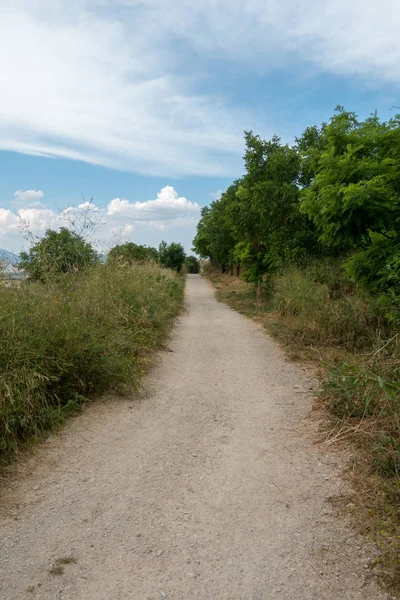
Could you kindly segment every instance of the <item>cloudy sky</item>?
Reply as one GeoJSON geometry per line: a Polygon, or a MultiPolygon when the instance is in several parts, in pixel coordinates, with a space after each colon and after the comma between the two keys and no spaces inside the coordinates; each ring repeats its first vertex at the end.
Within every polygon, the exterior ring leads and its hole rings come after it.
{"type": "Polygon", "coordinates": [[[34,234],[63,224],[72,204],[76,213],[93,197],[91,209],[98,219],[97,243],[102,250],[123,239],[155,245],[162,239],[182,241],[189,251],[200,207],[208,203],[236,177],[242,175],[243,129],[251,129],[265,137],[276,133],[289,142],[308,125],[328,119],[337,103],[364,116],[376,109],[383,118],[391,117],[400,103],[400,5],[398,0],[280,0],[90,0],[1,0],[0,13],[0,247],[18,252],[25,243],[21,230],[27,223],[34,234]]]}

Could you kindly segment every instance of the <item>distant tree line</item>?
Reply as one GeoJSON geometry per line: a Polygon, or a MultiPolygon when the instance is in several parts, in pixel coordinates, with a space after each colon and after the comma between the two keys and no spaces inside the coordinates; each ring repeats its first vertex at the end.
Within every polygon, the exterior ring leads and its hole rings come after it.
{"type": "MultiPolygon", "coordinates": [[[[100,257],[89,242],[88,242],[79,234],[64,227],[58,231],[48,230],[44,236],[30,248],[29,252],[21,252],[20,257],[19,268],[27,273],[32,280],[43,281],[66,273],[81,271],[100,262],[100,257]]],[[[109,252],[107,258],[108,263],[130,264],[135,263],[156,262],[179,273],[186,267],[188,273],[198,273],[200,265],[197,258],[193,256],[187,256],[183,247],[180,243],[173,242],[169,244],[162,240],[158,249],[151,247],[130,242],[114,246],[109,252]]]]}
{"type": "Polygon", "coordinates": [[[400,116],[396,116],[387,122],[382,122],[375,113],[361,122],[355,114],[338,106],[329,122],[307,128],[293,145],[283,144],[277,135],[266,141],[249,131],[245,133],[244,176],[234,181],[222,195],[221,199],[202,209],[201,217],[194,242],[194,250],[224,272],[229,271],[239,273],[247,280],[257,282],[290,263],[299,263],[318,257],[342,257],[346,274],[375,292],[400,294],[400,116]]]}

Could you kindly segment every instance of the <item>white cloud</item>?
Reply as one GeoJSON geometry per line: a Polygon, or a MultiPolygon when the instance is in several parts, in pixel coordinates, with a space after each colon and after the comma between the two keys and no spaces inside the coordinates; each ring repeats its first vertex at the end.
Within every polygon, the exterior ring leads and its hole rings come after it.
{"type": "MultiPolygon", "coordinates": [[[[179,33],[189,45],[202,52],[207,52],[207,58],[224,56],[239,61],[250,61],[255,69],[260,65],[264,72],[300,59],[317,65],[325,71],[342,74],[359,75],[400,83],[400,46],[397,41],[400,22],[400,4],[394,0],[382,0],[378,3],[374,0],[339,0],[322,2],[318,0],[286,0],[280,3],[275,0],[251,0],[245,3],[240,0],[201,0],[193,4],[192,0],[146,0],[146,10],[151,11],[154,19],[168,31],[179,19],[180,27],[179,33]]],[[[137,0],[124,0],[133,7],[137,0]]]]}
{"type": "Polygon", "coordinates": [[[62,220],[60,214],[55,213],[53,210],[46,208],[42,209],[32,208],[23,208],[18,211],[19,218],[29,224],[32,230],[37,233],[40,233],[48,228],[58,228],[62,220]]]}
{"type": "Polygon", "coordinates": [[[0,208],[0,234],[6,234],[9,230],[14,229],[18,223],[18,218],[11,210],[0,208]]]}
{"type": "Polygon", "coordinates": [[[109,203],[107,211],[107,215],[117,215],[121,218],[128,218],[137,221],[147,221],[147,222],[168,220],[183,217],[198,217],[200,211],[200,207],[197,203],[193,203],[185,198],[179,197],[173,186],[165,186],[157,195],[157,199],[144,202],[140,202],[130,203],[129,201],[116,198],[109,203]]]}
{"type": "Polygon", "coordinates": [[[19,202],[24,203],[33,202],[41,200],[44,196],[44,192],[41,190],[17,190],[14,194],[15,200],[19,202]]]}
{"type": "Polygon", "coordinates": [[[279,3],[274,0],[197,0],[145,0],[40,0],[3,1],[0,8],[0,54],[7,57],[0,66],[0,127],[2,131],[0,148],[43,156],[62,157],[138,172],[166,175],[202,174],[213,175],[235,175],[240,165],[242,129],[257,125],[251,117],[235,111],[215,92],[203,92],[214,59],[245,64],[247,69],[266,70],[286,66],[300,72],[302,60],[325,72],[358,77],[369,84],[385,81],[398,84],[400,80],[400,45],[397,38],[400,25],[400,5],[393,0],[339,0],[328,2],[317,0],[289,0],[279,3]]]}
{"type": "Polygon", "coordinates": [[[174,73],[174,63],[161,48],[166,43],[165,32],[160,30],[156,44],[149,36],[152,25],[125,12],[124,18],[118,16],[118,2],[108,4],[104,1],[73,3],[59,0],[56,11],[50,1],[37,2],[27,1],[0,7],[0,52],[8,58],[0,68],[0,125],[2,132],[0,148],[49,156],[60,156],[128,170],[162,174],[218,174],[229,169],[227,156],[239,152],[241,133],[238,126],[235,134],[231,116],[224,116],[224,107],[217,98],[191,94],[182,78],[174,73]],[[219,162],[210,160],[209,152],[222,152],[219,162]]]}
{"type": "Polygon", "coordinates": [[[23,244],[24,233],[29,233],[28,240],[37,239],[48,229],[58,229],[63,226],[71,228],[83,235],[88,235],[90,240],[102,251],[115,244],[132,239],[139,243],[145,243],[156,246],[166,234],[174,236],[175,242],[183,237],[189,249],[200,214],[200,205],[180,196],[172,186],[165,186],[157,195],[157,199],[141,202],[131,202],[117,198],[111,200],[106,209],[101,209],[89,202],[85,202],[78,206],[71,206],[58,213],[48,208],[22,207],[15,212],[0,208],[0,248],[20,249],[23,244]],[[83,227],[84,223],[94,225],[94,232],[83,227]]]}

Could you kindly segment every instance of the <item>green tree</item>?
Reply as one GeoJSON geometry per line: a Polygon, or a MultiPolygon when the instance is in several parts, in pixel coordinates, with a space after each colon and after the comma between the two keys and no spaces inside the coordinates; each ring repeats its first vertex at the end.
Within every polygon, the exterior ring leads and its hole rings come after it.
{"type": "Polygon", "coordinates": [[[187,256],[185,260],[185,265],[188,273],[193,274],[198,274],[200,271],[200,263],[198,259],[194,256],[187,256]]]}
{"type": "Polygon", "coordinates": [[[19,268],[27,272],[32,280],[45,280],[52,277],[70,272],[80,271],[98,262],[98,255],[91,245],[85,241],[83,237],[73,232],[66,228],[61,228],[59,231],[47,230],[43,238],[31,247],[29,252],[21,252],[20,258],[19,268]]]}
{"type": "Polygon", "coordinates": [[[300,156],[297,148],[282,144],[277,135],[266,141],[251,132],[245,132],[246,151],[244,158],[246,173],[240,180],[236,180],[226,191],[219,201],[213,202],[211,206],[203,209],[193,247],[201,256],[210,258],[211,263],[219,267],[223,272],[236,266],[237,274],[243,266],[243,277],[249,281],[259,281],[267,273],[272,273],[286,262],[300,259],[306,255],[315,252],[316,239],[315,228],[308,218],[299,212],[299,196],[300,156]]]}
{"type": "Polygon", "coordinates": [[[303,263],[313,257],[335,257],[343,260],[346,274],[376,292],[400,294],[400,279],[397,274],[400,261],[400,115],[386,122],[381,122],[376,113],[361,122],[354,113],[338,108],[328,123],[307,128],[293,146],[282,144],[277,135],[266,141],[251,132],[245,132],[245,175],[231,185],[218,201],[203,209],[193,247],[200,256],[210,258],[210,262],[224,271],[235,266],[240,267],[244,278],[255,282],[291,263],[303,263]]]}
{"type": "Polygon", "coordinates": [[[186,256],[185,251],[183,247],[180,243],[173,242],[169,245],[164,241],[162,241],[159,246],[159,250],[158,251],[160,263],[165,267],[170,268],[179,272],[180,272],[185,261],[186,256]]]}
{"type": "Polygon", "coordinates": [[[158,253],[156,249],[152,247],[148,247],[144,245],[138,245],[131,242],[114,246],[110,251],[107,258],[107,262],[116,262],[132,264],[134,262],[139,262],[158,261],[158,253]]]}
{"type": "Polygon", "coordinates": [[[315,251],[315,240],[314,227],[306,216],[302,215],[299,210],[299,192],[298,181],[300,170],[300,158],[297,148],[282,144],[277,135],[266,141],[251,132],[245,132],[246,149],[245,158],[246,174],[242,179],[236,193],[236,202],[230,204],[230,220],[237,243],[234,254],[235,260],[239,261],[245,269],[244,277],[250,281],[258,281],[267,273],[272,273],[287,262],[297,260],[315,251]]]}
{"type": "Polygon", "coordinates": [[[382,124],[375,113],[361,123],[355,114],[338,107],[335,114],[321,132],[319,148],[311,147],[310,152],[313,156],[312,176],[309,186],[301,191],[301,209],[314,223],[318,231],[320,243],[342,254],[352,254],[346,264],[346,272],[374,290],[386,288],[393,284],[394,266],[400,262],[400,171],[398,167],[400,160],[400,116],[382,124]],[[388,278],[384,284],[385,272],[388,278]]]}
{"type": "Polygon", "coordinates": [[[210,207],[204,207],[201,213],[201,217],[193,243],[194,249],[201,257],[210,259],[211,264],[218,267],[225,272],[234,265],[234,249],[237,241],[235,236],[229,206],[236,201],[236,193],[239,185],[239,181],[235,181],[222,195],[220,199],[213,202],[210,207]]]}

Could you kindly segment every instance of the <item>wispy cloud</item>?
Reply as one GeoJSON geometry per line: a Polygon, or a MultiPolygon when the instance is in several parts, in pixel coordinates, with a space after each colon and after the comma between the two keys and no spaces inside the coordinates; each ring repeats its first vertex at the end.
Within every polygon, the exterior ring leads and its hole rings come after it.
{"type": "Polygon", "coordinates": [[[111,3],[108,10],[104,2],[70,4],[60,0],[55,11],[49,1],[38,3],[26,0],[23,11],[10,6],[0,8],[1,33],[0,52],[9,58],[0,67],[0,125],[2,132],[0,147],[22,152],[51,156],[60,156],[117,168],[155,174],[220,174],[230,170],[231,156],[238,153],[240,132],[219,98],[192,93],[174,68],[173,52],[169,52],[164,30],[154,37],[153,26],[132,13],[125,19],[113,12],[118,3],[111,3]],[[210,159],[213,152],[221,153],[218,161],[210,159]]]}
{"type": "Polygon", "coordinates": [[[240,163],[242,129],[255,124],[252,117],[234,109],[232,102],[206,87],[207,73],[213,70],[214,60],[245,64],[247,69],[264,72],[278,68],[298,70],[305,63],[320,71],[359,78],[370,85],[383,81],[400,84],[400,46],[397,39],[400,26],[400,5],[392,0],[337,0],[333,2],[287,0],[280,4],[273,0],[252,0],[246,3],[236,0],[148,0],[40,0],[13,0],[0,6],[0,54],[5,57],[0,67],[0,148],[37,155],[68,158],[125,170],[158,175],[235,175],[240,163]]]}

